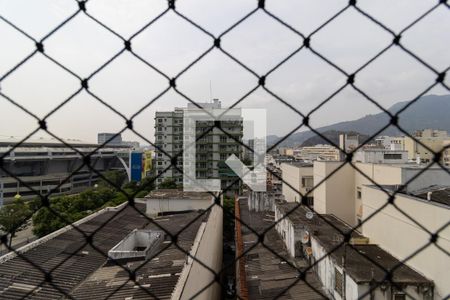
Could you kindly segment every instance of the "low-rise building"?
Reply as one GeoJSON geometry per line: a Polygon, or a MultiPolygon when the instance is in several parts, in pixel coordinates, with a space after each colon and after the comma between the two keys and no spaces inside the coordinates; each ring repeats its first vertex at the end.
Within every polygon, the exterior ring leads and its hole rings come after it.
{"type": "MultiPolygon", "coordinates": [[[[401,260],[407,259],[407,264],[419,271],[426,276],[434,281],[435,286],[434,293],[434,299],[443,299],[450,295],[450,289],[448,271],[450,267],[450,260],[448,252],[450,248],[450,228],[448,224],[450,217],[450,186],[432,186],[412,192],[397,193],[395,197],[395,208],[392,204],[384,207],[389,197],[382,189],[372,185],[364,185],[363,189],[362,208],[362,219],[366,220],[362,226],[362,233],[374,243],[378,244],[401,260]],[[438,233],[435,243],[429,243],[433,233],[438,233]],[[375,213],[374,217],[368,218],[375,213]]],[[[397,190],[398,186],[382,186],[386,191],[397,190]]]]}
{"type": "Polygon", "coordinates": [[[305,300],[324,299],[326,295],[319,280],[312,270],[307,271],[304,280],[299,278],[299,272],[305,264],[303,259],[290,256],[282,239],[274,227],[274,216],[273,211],[267,210],[254,211],[247,198],[241,197],[236,203],[235,214],[243,222],[236,222],[236,287],[238,299],[300,299],[305,300]],[[255,232],[261,233],[271,226],[273,227],[264,234],[264,244],[258,243],[259,239],[255,232]]]}
{"type": "Polygon", "coordinates": [[[362,149],[355,152],[353,157],[353,161],[358,162],[367,163],[390,164],[395,164],[399,163],[404,164],[408,162],[408,152],[404,150],[396,150],[376,148],[365,148],[367,149],[362,149]]]}
{"type": "Polygon", "coordinates": [[[382,148],[390,150],[405,150],[405,137],[403,136],[380,136],[376,138],[375,137],[375,141],[376,145],[382,148]]]}
{"type": "Polygon", "coordinates": [[[323,214],[334,214],[352,226],[357,225],[362,218],[362,199],[364,196],[362,189],[364,185],[376,183],[382,185],[403,185],[407,183],[408,192],[412,192],[434,184],[437,185],[444,185],[448,184],[449,180],[448,170],[443,169],[439,166],[429,166],[422,164],[389,164],[363,163],[355,162],[353,166],[345,162],[315,161],[313,167],[315,188],[314,191],[314,210],[323,214]],[[424,172],[423,168],[427,168],[424,172]],[[420,172],[420,176],[416,175],[420,172]]]}
{"type": "Polygon", "coordinates": [[[344,133],[339,135],[339,146],[341,150],[348,153],[354,151],[360,144],[360,139],[359,134],[344,133]]]}
{"type": "Polygon", "coordinates": [[[220,285],[214,281],[215,277],[211,270],[218,273],[222,267],[222,208],[216,205],[207,211],[190,211],[174,213],[166,212],[162,216],[144,217],[146,206],[136,202],[134,209],[125,203],[115,208],[107,208],[46,236],[0,258],[0,299],[59,299],[63,298],[80,299],[189,299],[204,289],[195,299],[218,299],[220,295],[220,285]],[[171,235],[177,235],[177,246],[172,243],[171,235]],[[85,235],[89,235],[93,241],[87,244],[85,235]],[[51,276],[46,276],[42,270],[51,271],[51,276]]]}
{"type": "Polygon", "coordinates": [[[419,159],[423,162],[431,162],[434,158],[434,154],[442,150],[447,142],[450,138],[445,130],[426,129],[424,130],[416,131],[413,135],[413,137],[405,136],[405,150],[408,151],[408,159],[413,160],[419,159]]]}
{"type": "Polygon", "coordinates": [[[275,207],[275,219],[277,223],[276,228],[280,234],[290,254],[297,258],[305,258],[308,262],[308,266],[312,266],[322,285],[328,299],[404,299],[408,296],[414,299],[433,299],[434,286],[433,282],[384,250],[379,246],[370,242],[368,238],[355,231],[348,225],[332,215],[320,215],[312,213],[309,209],[294,203],[278,203],[275,207]],[[346,243],[344,237],[350,233],[350,239],[346,243]],[[387,272],[391,272],[391,276],[388,281],[387,272]]]}
{"type": "Polygon", "coordinates": [[[442,162],[444,166],[450,166],[450,139],[445,141],[444,140],[443,148],[444,146],[444,150],[442,156],[442,162]]]}
{"type": "Polygon", "coordinates": [[[309,146],[300,148],[300,152],[296,158],[306,161],[314,161],[318,160],[335,161],[340,161],[341,152],[339,149],[331,145],[316,145],[314,146],[309,146]]]}
{"type": "Polygon", "coordinates": [[[299,202],[302,200],[302,196],[307,196],[307,205],[313,205],[313,195],[311,191],[314,185],[313,176],[313,163],[295,162],[281,164],[282,178],[282,192],[287,202],[299,202]]]}

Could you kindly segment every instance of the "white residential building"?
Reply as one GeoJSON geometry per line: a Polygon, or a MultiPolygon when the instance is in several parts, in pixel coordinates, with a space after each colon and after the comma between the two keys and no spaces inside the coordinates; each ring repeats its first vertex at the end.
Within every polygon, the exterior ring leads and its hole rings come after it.
{"type": "Polygon", "coordinates": [[[282,192],[287,202],[300,202],[302,199],[302,195],[307,196],[308,202],[303,204],[313,205],[313,196],[311,191],[314,185],[313,180],[313,163],[293,162],[291,163],[281,163],[282,179],[282,192]]]}
{"type": "Polygon", "coordinates": [[[376,148],[369,148],[365,149],[361,149],[355,152],[353,157],[353,161],[358,162],[367,163],[390,164],[397,164],[399,163],[404,164],[408,162],[408,152],[404,150],[396,150],[376,148]]]}
{"type": "Polygon", "coordinates": [[[375,182],[381,185],[403,185],[408,183],[407,188],[409,193],[434,184],[439,185],[447,185],[450,180],[450,176],[448,170],[444,170],[438,166],[431,166],[424,172],[421,170],[427,165],[407,164],[394,164],[354,163],[356,169],[344,162],[315,161],[313,169],[315,185],[319,185],[314,190],[314,210],[320,213],[334,214],[349,224],[356,225],[362,217],[363,210],[362,205],[362,198],[364,197],[362,189],[363,185],[370,185],[375,182]],[[412,181],[410,180],[420,172],[422,174],[412,181]]]}
{"type": "Polygon", "coordinates": [[[375,217],[368,218],[388,202],[388,195],[377,187],[365,185],[362,189],[364,196],[362,200],[363,212],[362,219],[368,219],[362,226],[362,233],[370,238],[371,242],[376,243],[399,259],[409,259],[406,263],[434,281],[435,287],[434,299],[442,299],[450,295],[449,273],[450,267],[450,260],[448,253],[450,246],[450,228],[448,224],[450,217],[450,187],[446,188],[431,189],[415,196],[401,193],[397,194],[395,200],[396,207],[389,205],[377,212],[375,217]],[[420,227],[422,226],[432,233],[438,232],[439,237],[435,244],[422,248],[430,242],[431,235],[420,227]],[[421,249],[418,253],[410,258],[409,257],[418,249],[421,249]]]}

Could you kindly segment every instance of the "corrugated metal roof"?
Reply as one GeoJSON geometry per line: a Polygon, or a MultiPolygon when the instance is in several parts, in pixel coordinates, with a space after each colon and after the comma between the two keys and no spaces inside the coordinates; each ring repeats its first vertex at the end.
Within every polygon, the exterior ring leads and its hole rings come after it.
{"type": "MultiPolygon", "coordinates": [[[[150,291],[162,299],[169,298],[174,288],[184,264],[179,263],[186,259],[186,254],[172,245],[158,255],[152,261],[137,261],[125,263],[125,267],[136,272],[136,280],[143,288],[136,287],[133,281],[128,281],[129,277],[128,272],[116,265],[108,265],[106,257],[108,251],[135,228],[147,228],[161,230],[151,223],[133,208],[127,207],[118,213],[113,211],[102,213],[78,227],[87,232],[98,230],[94,236],[92,245],[86,245],[84,235],[73,229],[59,235],[52,239],[25,252],[22,257],[15,257],[0,265],[0,299],[7,299],[58,299],[64,296],[64,292],[78,299],[102,299],[113,293],[112,299],[124,299],[131,296],[135,299],[149,299],[149,295],[145,290],[150,291]],[[51,273],[52,279],[51,283],[45,281],[45,276],[36,266],[51,273]],[[106,222],[105,226],[101,227],[106,222]]],[[[198,211],[170,216],[163,217],[169,220],[160,224],[171,233],[175,234],[196,217],[200,215],[198,211]]],[[[189,252],[201,222],[208,216],[204,214],[179,235],[178,242],[183,249],[189,252]]],[[[144,205],[135,204],[140,211],[145,211],[144,205]]],[[[162,243],[161,247],[167,247],[168,243],[162,243]]]]}

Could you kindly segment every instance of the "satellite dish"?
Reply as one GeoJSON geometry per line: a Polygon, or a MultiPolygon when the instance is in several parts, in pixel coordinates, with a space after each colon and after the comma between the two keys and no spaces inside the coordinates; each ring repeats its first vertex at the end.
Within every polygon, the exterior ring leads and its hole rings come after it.
{"type": "Polygon", "coordinates": [[[311,247],[306,247],[305,249],[305,253],[306,251],[307,256],[311,256],[313,252],[311,247]]]}
{"type": "Polygon", "coordinates": [[[302,240],[301,240],[303,244],[305,244],[309,242],[309,234],[306,230],[302,237],[302,240]]]}
{"type": "Polygon", "coordinates": [[[314,216],[313,212],[308,211],[306,214],[306,218],[309,220],[311,220],[314,216]]]}

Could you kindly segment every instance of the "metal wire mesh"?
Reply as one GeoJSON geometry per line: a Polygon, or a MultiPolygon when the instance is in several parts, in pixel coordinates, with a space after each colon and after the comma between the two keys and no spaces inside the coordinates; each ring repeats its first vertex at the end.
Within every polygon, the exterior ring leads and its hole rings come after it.
{"type": "MultiPolygon", "coordinates": [[[[76,1],[79,9],[61,22],[41,39],[36,39],[0,14],[0,22],[6,24],[35,44],[35,49],[9,70],[0,74],[0,84],[33,57],[40,55],[78,80],[80,85],[78,90],[65,99],[45,116],[41,118],[4,93],[0,91],[1,99],[12,104],[36,120],[37,125],[29,134],[0,157],[0,167],[7,175],[12,177],[37,195],[41,201],[36,211],[45,207],[66,224],[72,223],[51,207],[49,197],[83,167],[87,167],[127,197],[128,203],[92,232],[86,233],[77,226],[72,226],[85,240],[74,253],[81,251],[88,244],[106,259],[109,256],[95,245],[96,234],[125,208],[130,208],[171,237],[171,242],[161,251],[155,254],[154,257],[173,245],[214,274],[214,280],[202,288],[193,298],[215,283],[221,284],[220,274],[211,269],[199,259],[192,256],[190,252],[178,245],[178,237],[186,228],[203,216],[215,206],[223,207],[220,202],[220,196],[228,191],[227,187],[219,195],[213,194],[217,201],[175,234],[170,232],[136,208],[134,199],[139,190],[130,194],[112,182],[92,166],[92,156],[111,141],[113,137],[88,154],[82,153],[75,147],[56,135],[47,125],[47,119],[73,100],[75,96],[84,91],[101,103],[105,109],[111,111],[122,119],[123,127],[115,136],[129,130],[171,159],[171,163],[164,171],[173,167],[182,172],[176,162],[183,154],[182,150],[174,157],[134,129],[133,122],[137,116],[168,92],[173,91],[189,102],[201,108],[197,103],[178,88],[177,83],[182,76],[214,49],[218,50],[251,74],[257,79],[258,83],[238,99],[229,108],[235,107],[251,95],[260,87],[302,118],[302,121],[286,135],[269,148],[268,152],[276,148],[293,133],[302,128],[307,128],[332,145],[339,148],[336,144],[311,125],[311,115],[328,103],[345,88],[350,87],[363,97],[382,111],[389,117],[389,122],[351,152],[345,153],[345,159],[340,166],[305,194],[298,192],[301,198],[301,202],[283,217],[285,218],[306,202],[308,197],[322,184],[347,164],[385,193],[388,199],[384,205],[349,231],[344,232],[319,214],[317,216],[341,233],[344,238],[328,255],[342,246],[354,247],[349,243],[352,232],[371,218],[376,218],[378,213],[388,206],[393,207],[412,222],[429,234],[429,242],[414,251],[393,268],[388,270],[368,256],[364,257],[385,271],[385,281],[392,281],[393,271],[433,244],[449,256],[449,251],[437,244],[440,232],[447,228],[450,221],[437,231],[432,232],[396,205],[396,195],[401,192],[400,188],[394,191],[387,190],[367,175],[352,162],[353,154],[388,127],[393,126],[399,129],[404,135],[413,139],[421,146],[434,154],[434,160],[404,184],[408,185],[434,165],[440,166],[445,172],[449,173],[448,169],[441,164],[441,157],[449,146],[436,153],[401,127],[398,122],[403,112],[418,101],[420,97],[438,85],[450,91],[444,80],[450,67],[445,65],[440,69],[436,69],[419,56],[403,45],[402,38],[408,31],[439,7],[450,8],[446,1],[441,0],[400,31],[396,32],[359,7],[356,0],[350,0],[347,5],[338,11],[309,34],[305,35],[266,8],[264,0],[259,0],[251,11],[218,35],[213,34],[177,9],[177,0],[168,0],[166,9],[139,29],[129,38],[125,38],[90,13],[88,4],[96,0],[76,1]],[[389,49],[394,47],[421,64],[435,75],[435,81],[409,101],[407,105],[395,113],[390,112],[355,84],[360,72],[365,69],[380,57],[389,49]],[[47,194],[43,195],[4,167],[4,158],[40,130],[44,131],[82,157],[84,163],[47,194]],[[211,39],[210,47],[174,76],[170,77],[155,66],[152,61],[148,61],[133,51],[133,40],[171,11],[211,39]],[[266,83],[268,78],[295,55],[304,49],[308,49],[319,59],[346,77],[347,81],[306,115],[291,104],[273,91],[266,83]],[[392,42],[350,74],[314,47],[314,39],[317,34],[348,10],[353,10],[392,36],[392,42]],[[161,92],[129,118],[108,104],[108,99],[103,99],[91,91],[90,86],[92,79],[104,70],[114,61],[125,53],[129,53],[147,67],[155,71],[167,80],[167,85],[161,88],[161,92]],[[88,77],[82,77],[65,65],[49,55],[44,48],[48,39],[68,24],[78,15],[84,15],[101,27],[107,30],[123,43],[122,48],[100,65],[88,77]],[[264,74],[258,73],[224,48],[221,43],[227,35],[257,12],[262,13],[281,25],[288,31],[298,36],[302,42],[298,44],[297,49],[281,60],[274,67],[264,74]]],[[[2,244],[26,261],[31,268],[35,268],[45,279],[25,297],[30,295],[43,285],[50,285],[65,297],[74,298],[66,289],[56,283],[54,271],[72,257],[71,256],[49,269],[45,269],[7,243],[7,235],[1,237],[2,244]]],[[[283,261],[286,259],[271,248],[264,240],[265,235],[281,221],[280,219],[262,232],[252,231],[252,224],[247,224],[239,217],[231,214],[224,209],[224,218],[235,218],[237,228],[244,226],[258,236],[258,242],[242,253],[238,253],[235,261],[241,264],[245,255],[258,245],[262,245],[283,261]]],[[[142,286],[136,279],[136,270],[131,270],[119,263],[129,278],[123,284],[111,289],[111,293],[104,298],[111,297],[130,281],[151,297],[159,299],[152,288],[142,286]]],[[[286,291],[300,281],[304,281],[307,285],[325,298],[328,297],[308,283],[306,272],[314,268],[320,260],[305,269],[300,269],[288,262],[291,267],[297,269],[299,276],[287,289],[280,292],[275,298],[282,296],[286,291]]],[[[238,143],[243,143],[225,131],[222,132],[238,143]]],[[[196,139],[199,140],[215,127],[214,126],[196,139]]],[[[380,285],[376,283],[363,297],[380,285]]],[[[267,169],[274,176],[283,181],[276,173],[267,169]]],[[[297,190],[288,183],[283,182],[292,189],[297,190]]],[[[155,180],[163,175],[158,173],[155,180]]],[[[241,145],[252,151],[247,145],[241,145]]],[[[31,218],[34,211],[27,218],[31,218]]]]}

